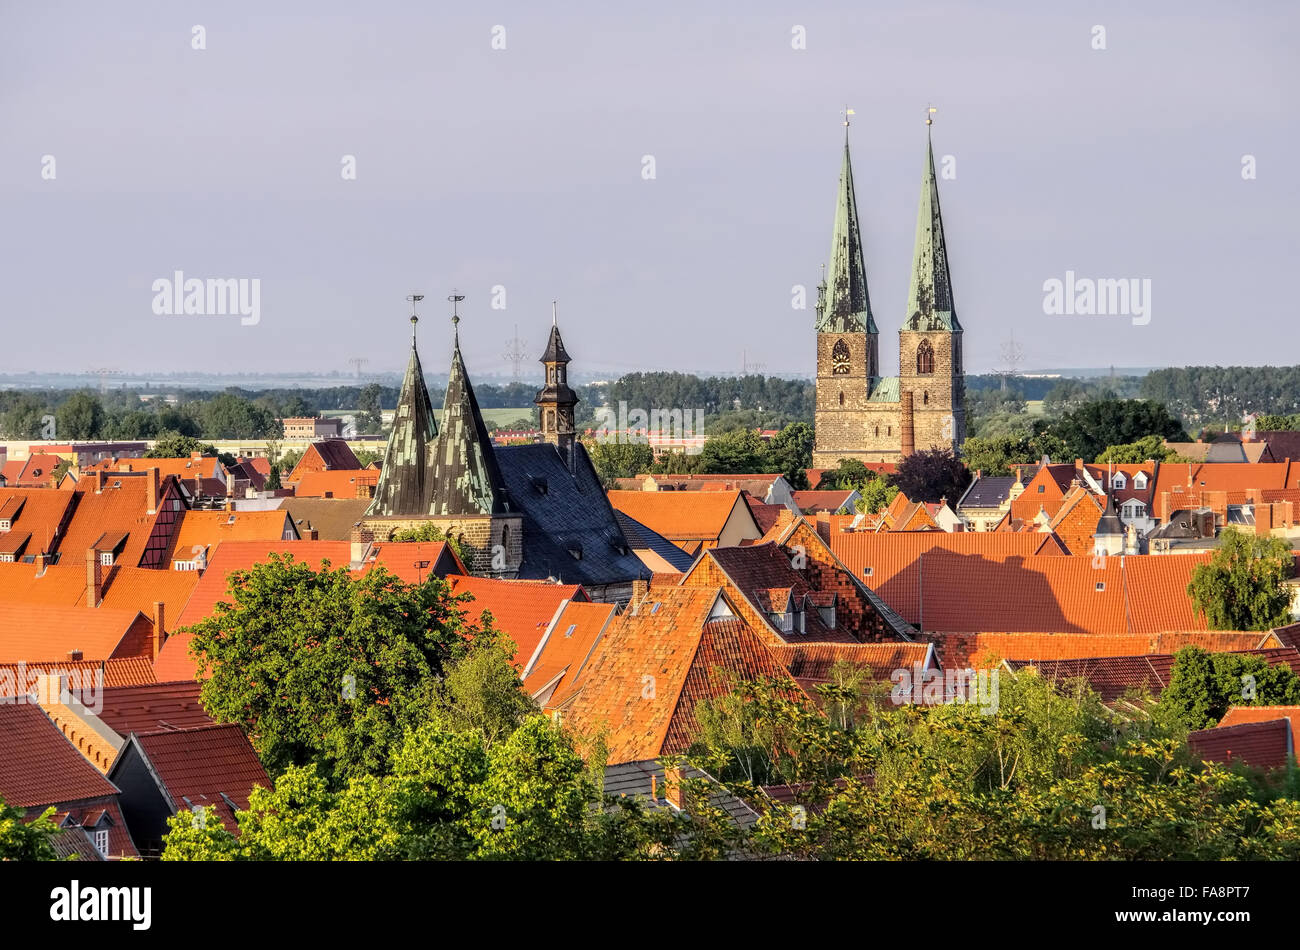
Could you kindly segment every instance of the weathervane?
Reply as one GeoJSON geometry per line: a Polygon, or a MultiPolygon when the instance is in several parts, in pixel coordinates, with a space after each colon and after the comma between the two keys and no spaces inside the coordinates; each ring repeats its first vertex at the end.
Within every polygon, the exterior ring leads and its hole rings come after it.
{"type": "Polygon", "coordinates": [[[844,117],[843,125],[847,128],[850,126],[850,118],[848,117],[855,115],[855,110],[846,105],[841,113],[844,117]]]}
{"type": "Polygon", "coordinates": [[[552,305],[553,326],[557,326],[557,317],[556,313],[557,301],[553,300],[552,305]]]}
{"type": "Polygon", "coordinates": [[[424,299],[424,295],[418,294],[414,294],[406,296],[406,300],[412,303],[412,313],[410,319],[412,325],[413,343],[415,339],[415,328],[419,318],[415,311],[415,304],[424,299]]]}
{"type": "Polygon", "coordinates": [[[461,295],[454,289],[453,294],[448,296],[447,300],[453,303],[453,313],[452,320],[455,337],[456,336],[458,340],[458,325],[460,321],[458,313],[458,304],[465,299],[465,295],[461,295]]]}
{"type": "Polygon", "coordinates": [[[929,104],[927,104],[927,110],[926,125],[929,126],[933,125],[933,120],[932,116],[937,112],[936,108],[929,104]]]}

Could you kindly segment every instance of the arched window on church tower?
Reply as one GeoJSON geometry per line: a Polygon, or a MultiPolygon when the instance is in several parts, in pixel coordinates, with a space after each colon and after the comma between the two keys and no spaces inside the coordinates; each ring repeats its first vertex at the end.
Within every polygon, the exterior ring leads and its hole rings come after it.
{"type": "Polygon", "coordinates": [[[928,405],[929,398],[928,391],[923,391],[923,405],[928,405]]]}
{"type": "Polygon", "coordinates": [[[840,392],[838,396],[839,406],[843,406],[845,402],[845,397],[843,392],[840,392]]]}
{"type": "Polygon", "coordinates": [[[832,373],[836,375],[847,375],[850,371],[851,358],[849,348],[843,339],[838,339],[833,347],[831,356],[832,368],[832,373]]]}
{"type": "Polygon", "coordinates": [[[879,438],[879,427],[877,424],[875,427],[875,437],[879,438]]]}
{"type": "Polygon", "coordinates": [[[918,375],[926,375],[933,374],[934,370],[934,356],[932,347],[928,340],[923,340],[917,350],[916,361],[916,371],[918,375]]]}

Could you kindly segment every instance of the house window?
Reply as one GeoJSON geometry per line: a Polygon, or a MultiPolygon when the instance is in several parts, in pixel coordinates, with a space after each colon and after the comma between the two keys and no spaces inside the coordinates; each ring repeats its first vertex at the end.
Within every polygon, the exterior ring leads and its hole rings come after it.
{"type": "Polygon", "coordinates": [[[877,424],[875,427],[875,437],[879,438],[879,427],[877,424]]]}
{"type": "Polygon", "coordinates": [[[874,571],[874,567],[868,566],[863,568],[863,576],[868,577],[872,576],[874,571]]]}
{"type": "Polygon", "coordinates": [[[11,520],[6,518],[7,519],[0,519],[0,531],[7,531],[11,530],[11,520]]]}
{"type": "Polygon", "coordinates": [[[1147,476],[1142,471],[1134,475],[1133,486],[1136,490],[1146,490],[1148,481],[1147,476]]]}
{"type": "Polygon", "coordinates": [[[1126,478],[1123,472],[1116,472],[1112,478],[1112,488],[1123,490],[1126,485],[1126,478]]]}
{"type": "Polygon", "coordinates": [[[923,404],[928,405],[929,398],[928,391],[923,391],[923,404]]]}
{"type": "Polygon", "coordinates": [[[94,832],[94,845],[97,851],[102,855],[107,856],[109,849],[109,832],[105,829],[101,829],[94,832]]]}
{"type": "Polygon", "coordinates": [[[1037,486],[1037,492],[1040,493],[1044,493],[1045,491],[1045,485],[1041,484],[1037,486]]]}
{"type": "Polygon", "coordinates": [[[774,625],[783,632],[792,632],[794,628],[793,612],[787,611],[785,612],[773,612],[770,617],[774,625]]]}
{"type": "Polygon", "coordinates": [[[173,563],[173,569],[179,571],[194,571],[199,570],[198,560],[175,560],[173,563]]]}
{"type": "Polygon", "coordinates": [[[112,566],[113,562],[113,552],[100,552],[100,564],[106,566],[112,566]]]}
{"type": "Polygon", "coordinates": [[[934,370],[934,357],[933,350],[928,340],[923,340],[917,350],[916,361],[916,371],[918,375],[926,375],[933,374],[934,370]]]}
{"type": "Polygon", "coordinates": [[[824,625],[829,629],[836,629],[836,607],[833,605],[828,607],[818,607],[819,615],[824,625]]]}
{"type": "Polygon", "coordinates": [[[1105,582],[1097,582],[1094,589],[1098,592],[1104,592],[1105,588],[1105,582]]]}
{"type": "Polygon", "coordinates": [[[0,563],[14,563],[14,555],[11,553],[4,553],[0,555],[0,563]]]}

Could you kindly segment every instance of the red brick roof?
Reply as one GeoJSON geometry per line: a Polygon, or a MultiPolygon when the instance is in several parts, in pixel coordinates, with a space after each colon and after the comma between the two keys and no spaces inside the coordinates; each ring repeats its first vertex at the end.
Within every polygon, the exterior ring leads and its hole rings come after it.
{"type": "Polygon", "coordinates": [[[295,497],[330,497],[344,499],[363,497],[371,497],[381,475],[377,469],[350,469],[304,472],[293,486],[295,497]]]}
{"type": "Polygon", "coordinates": [[[987,667],[1000,660],[1041,661],[1172,653],[1186,646],[1196,646],[1211,652],[1243,651],[1278,645],[1270,633],[1218,631],[1168,631],[1155,634],[1035,633],[1031,632],[990,632],[969,633],[924,633],[919,637],[934,644],[944,667],[987,667]]]}
{"type": "Polygon", "coordinates": [[[234,812],[222,797],[222,792],[233,801],[237,809],[247,809],[251,789],[256,785],[271,789],[270,780],[241,729],[232,723],[188,729],[135,735],[134,740],[144,753],[176,811],[188,810],[192,805],[213,806],[229,832],[237,830],[234,812]]]}
{"type": "Polygon", "coordinates": [[[616,605],[569,601],[543,639],[539,642],[524,671],[524,688],[534,695],[551,684],[561,673],[568,677],[575,677],[589,657],[598,639],[616,615],[616,605]]]}
{"type": "Polygon", "coordinates": [[[45,806],[116,795],[118,789],[84,758],[37,705],[30,703],[0,703],[0,798],[13,807],[45,806]]]}
{"type": "Polygon", "coordinates": [[[1190,750],[1204,761],[1230,764],[1241,763],[1259,768],[1268,769],[1284,767],[1295,754],[1291,743],[1292,731],[1289,721],[1283,717],[1261,722],[1250,722],[1190,732],[1187,741],[1190,750]]]}
{"type": "Polygon", "coordinates": [[[1293,752],[1300,748],[1300,706],[1234,706],[1229,708],[1218,724],[1220,728],[1251,722],[1265,722],[1281,718],[1289,722],[1292,736],[1291,740],[1293,752]]]}
{"type": "MultiPolygon", "coordinates": [[[[97,691],[95,696],[103,705],[97,716],[122,737],[134,732],[143,733],[183,729],[212,725],[213,721],[203,708],[199,698],[201,686],[196,682],[190,681],[107,688],[97,691]]],[[[74,697],[82,699],[74,690],[74,697]]]]}

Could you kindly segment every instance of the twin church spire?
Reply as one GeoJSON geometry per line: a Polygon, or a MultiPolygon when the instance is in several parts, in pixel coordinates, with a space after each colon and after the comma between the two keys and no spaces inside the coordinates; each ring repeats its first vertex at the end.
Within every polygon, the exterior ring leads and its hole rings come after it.
{"type": "MultiPolygon", "coordinates": [[[[846,121],[846,134],[829,261],[824,281],[819,288],[816,328],[820,333],[878,333],[871,309],[853,180],[846,121]]],[[[930,120],[927,116],[927,149],[923,173],[905,325],[907,329],[961,331],[954,308],[940,208],[932,145],[929,136],[930,120]]]]}

